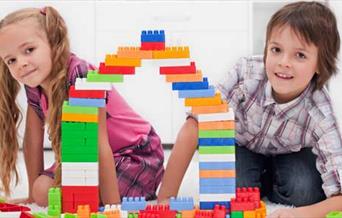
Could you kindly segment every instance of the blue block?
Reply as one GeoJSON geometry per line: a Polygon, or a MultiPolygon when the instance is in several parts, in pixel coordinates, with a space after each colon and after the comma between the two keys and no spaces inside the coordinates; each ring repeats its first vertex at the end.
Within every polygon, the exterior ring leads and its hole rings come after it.
{"type": "Polygon", "coordinates": [[[207,77],[204,77],[202,82],[178,82],[172,83],[172,90],[191,90],[208,89],[209,87],[209,85],[207,77]]]}
{"type": "Polygon", "coordinates": [[[69,98],[69,105],[72,106],[78,106],[101,107],[105,107],[106,104],[105,99],[99,99],[81,98],[69,98]]]}
{"type": "Polygon", "coordinates": [[[235,146],[235,138],[199,138],[198,140],[198,144],[199,146],[203,145],[208,146],[212,145],[215,146],[235,146]]]}
{"type": "Polygon", "coordinates": [[[146,31],[142,31],[141,36],[141,42],[165,42],[165,34],[164,30],[159,30],[161,31],[156,30],[152,31],[153,30],[150,30],[146,31]]]}
{"type": "Polygon", "coordinates": [[[134,211],[143,210],[146,208],[146,202],[145,197],[123,197],[121,207],[122,210],[130,211],[134,211]]]}
{"type": "Polygon", "coordinates": [[[179,90],[178,93],[178,97],[181,98],[196,98],[211,97],[215,96],[215,88],[213,86],[209,86],[209,88],[208,89],[190,90],[179,90]]]}
{"type": "Polygon", "coordinates": [[[224,169],[222,170],[231,169],[235,169],[235,162],[199,162],[199,169],[202,170],[217,170],[224,169]]]}
{"type": "Polygon", "coordinates": [[[194,208],[194,202],[192,197],[182,198],[177,198],[171,197],[170,200],[170,209],[173,210],[179,211],[184,210],[193,210],[194,208]]]}
{"type": "Polygon", "coordinates": [[[210,210],[214,209],[215,205],[223,205],[227,208],[230,208],[230,203],[228,200],[227,202],[223,201],[222,202],[218,201],[216,202],[200,202],[200,209],[203,210],[210,210]]]}
{"type": "Polygon", "coordinates": [[[232,186],[236,187],[236,179],[234,178],[200,178],[199,180],[200,186],[232,186]]]}
{"type": "Polygon", "coordinates": [[[237,186],[221,186],[215,185],[213,186],[200,186],[199,190],[200,194],[216,194],[235,193],[236,187],[237,186]]]}

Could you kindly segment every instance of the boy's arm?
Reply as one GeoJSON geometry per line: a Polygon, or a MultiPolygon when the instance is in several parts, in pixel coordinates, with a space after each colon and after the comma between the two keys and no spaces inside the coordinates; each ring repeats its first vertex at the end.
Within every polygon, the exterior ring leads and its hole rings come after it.
{"type": "Polygon", "coordinates": [[[25,130],[24,138],[23,143],[23,150],[26,167],[28,179],[29,191],[28,201],[31,202],[32,200],[32,187],[34,182],[38,177],[40,173],[44,170],[44,159],[43,161],[44,155],[43,151],[44,131],[44,125],[43,123],[34,110],[31,105],[28,105],[27,110],[25,130]]]}
{"type": "Polygon", "coordinates": [[[99,142],[99,177],[100,189],[101,199],[104,204],[115,204],[120,203],[120,199],[118,183],[116,173],[115,163],[114,160],[113,153],[109,144],[107,128],[106,121],[106,108],[99,108],[98,138],[99,142]]]}

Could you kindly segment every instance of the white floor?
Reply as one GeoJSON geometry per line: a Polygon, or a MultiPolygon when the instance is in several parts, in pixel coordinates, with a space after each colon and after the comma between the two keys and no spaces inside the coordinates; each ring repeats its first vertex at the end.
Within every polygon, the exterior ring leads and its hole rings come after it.
{"type": "MultiPolygon", "coordinates": [[[[196,202],[198,202],[199,185],[198,173],[199,175],[198,168],[198,154],[196,153],[192,161],[186,174],[182,184],[179,192],[179,196],[185,196],[183,197],[192,196],[196,202]]],[[[26,197],[28,193],[27,184],[27,179],[23,157],[22,153],[19,153],[18,168],[21,179],[17,187],[14,187],[12,197],[15,198],[21,198],[26,197]]],[[[52,165],[54,159],[52,151],[46,151],[44,155],[45,157],[45,167],[52,165]]],[[[283,205],[277,205],[266,201],[267,207],[267,212],[268,214],[283,205]]],[[[41,208],[34,204],[30,204],[32,211],[46,211],[46,208],[41,208]]],[[[167,160],[170,154],[170,150],[165,150],[165,159],[167,160]]],[[[165,163],[166,166],[166,160],[165,163]]]]}

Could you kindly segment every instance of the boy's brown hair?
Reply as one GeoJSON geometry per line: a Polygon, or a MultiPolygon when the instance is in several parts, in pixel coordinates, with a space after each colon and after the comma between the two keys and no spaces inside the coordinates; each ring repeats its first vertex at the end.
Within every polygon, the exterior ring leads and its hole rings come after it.
{"type": "Polygon", "coordinates": [[[318,72],[313,79],[315,82],[315,89],[321,89],[330,78],[333,75],[337,73],[337,58],[340,47],[340,39],[335,16],[329,8],[318,2],[296,2],[284,6],[272,16],[267,26],[266,37],[266,43],[264,51],[264,64],[266,59],[268,43],[274,28],[289,25],[294,32],[300,37],[304,39],[307,44],[314,44],[318,49],[318,72]]]}

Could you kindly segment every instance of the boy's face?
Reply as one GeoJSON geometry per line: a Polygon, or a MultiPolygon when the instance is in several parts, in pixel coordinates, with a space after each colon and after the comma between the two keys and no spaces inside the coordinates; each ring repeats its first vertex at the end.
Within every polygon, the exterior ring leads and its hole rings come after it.
{"type": "Polygon", "coordinates": [[[8,25],[0,30],[0,56],[8,68],[13,78],[22,83],[31,87],[43,86],[47,86],[47,79],[52,69],[51,50],[45,33],[41,30],[39,30],[38,25],[33,19],[28,19],[28,20],[8,25]]]}
{"type": "Polygon", "coordinates": [[[267,45],[266,70],[267,76],[272,86],[273,92],[273,96],[278,103],[285,103],[290,101],[299,96],[306,88],[317,71],[318,55],[318,48],[313,44],[307,44],[303,38],[298,37],[294,31],[287,25],[280,27],[274,27],[267,45]]]}

